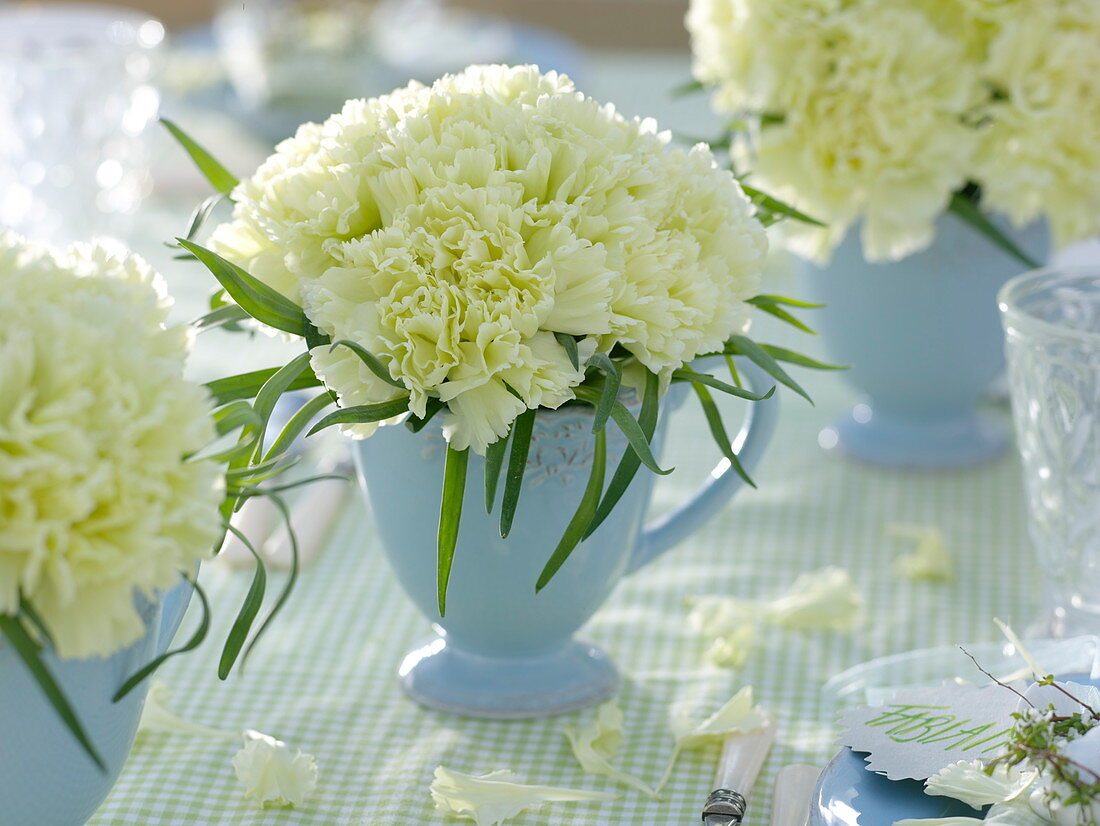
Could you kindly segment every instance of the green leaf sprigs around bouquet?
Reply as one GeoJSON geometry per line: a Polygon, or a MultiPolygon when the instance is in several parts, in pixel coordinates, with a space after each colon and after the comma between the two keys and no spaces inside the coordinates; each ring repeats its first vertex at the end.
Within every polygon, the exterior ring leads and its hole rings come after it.
{"type": "Polygon", "coordinates": [[[205,177],[218,193],[227,194],[236,187],[239,182],[237,178],[231,173],[204,148],[172,121],[162,117],[160,121],[185,150],[205,177]]]}
{"type": "Polygon", "coordinates": [[[953,214],[959,218],[995,245],[1030,269],[1041,267],[1041,263],[1028,254],[1007,235],[982,211],[978,202],[980,197],[976,187],[969,187],[952,194],[948,209],[953,214]]]}

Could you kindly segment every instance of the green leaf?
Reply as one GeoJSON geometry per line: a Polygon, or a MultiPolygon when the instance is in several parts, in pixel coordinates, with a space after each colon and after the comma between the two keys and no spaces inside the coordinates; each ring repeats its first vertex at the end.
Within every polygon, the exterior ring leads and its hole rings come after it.
{"type": "Polygon", "coordinates": [[[557,546],[540,574],[536,584],[536,593],[540,592],[551,580],[583,538],[596,513],[602,493],[606,464],[606,430],[601,430],[595,433],[595,442],[592,466],[586,487],[576,511],[566,528],[557,546]]]}
{"type": "Polygon", "coordinates": [[[255,431],[255,448],[252,461],[259,461],[263,453],[267,425],[278,402],[287,389],[309,366],[310,355],[307,351],[294,358],[280,369],[266,381],[257,394],[253,406],[261,424],[255,431]]]}
{"type": "MultiPolygon", "coordinates": [[[[611,417],[626,438],[631,449],[639,458],[642,463],[653,472],[659,475],[667,475],[673,472],[674,468],[665,470],[660,467],[652,453],[649,443],[650,437],[646,437],[638,422],[622,402],[616,400],[612,408],[611,417]]],[[[590,387],[579,386],[573,389],[577,398],[590,404],[596,406],[603,396],[590,387]]]]}
{"type": "Polygon", "coordinates": [[[354,406],[340,409],[326,416],[314,425],[307,434],[308,438],[321,430],[334,425],[343,424],[371,423],[385,420],[401,414],[408,411],[408,397],[374,404],[354,406]]]}
{"type": "Polygon", "coordinates": [[[606,375],[603,384],[599,401],[596,406],[592,429],[594,433],[603,430],[615,404],[616,404],[621,383],[621,373],[618,368],[605,353],[596,353],[588,360],[587,365],[594,367],[606,375]]]}
{"type": "Polygon", "coordinates": [[[428,397],[425,406],[425,414],[423,418],[419,418],[414,415],[410,415],[405,421],[405,425],[411,432],[416,433],[420,432],[432,419],[437,414],[441,411],[446,408],[446,404],[435,397],[428,397]]]}
{"type": "Polygon", "coordinates": [[[555,337],[565,350],[568,358],[574,370],[579,370],[579,358],[577,344],[575,337],[569,334],[556,332],[555,337]]]}
{"type": "Polygon", "coordinates": [[[302,457],[299,455],[292,457],[283,456],[265,460],[255,464],[232,468],[225,473],[226,482],[233,483],[249,482],[255,483],[278,475],[290,469],[300,462],[302,457]]]}
{"type": "Polygon", "coordinates": [[[351,481],[350,477],[337,473],[326,473],[311,476],[280,485],[262,488],[255,486],[240,487],[235,490],[235,495],[245,498],[254,498],[260,496],[268,496],[272,494],[286,492],[307,485],[326,480],[347,482],[351,481]]]}
{"type": "Polygon", "coordinates": [[[530,447],[536,410],[527,409],[517,417],[512,426],[511,435],[511,446],[503,496],[500,523],[500,534],[502,538],[508,538],[517,508],[530,447]]]}
{"type": "Polygon", "coordinates": [[[227,292],[252,318],[275,329],[305,337],[314,329],[303,310],[284,296],[231,262],[193,242],[179,237],[179,244],[195,255],[214,276],[227,292]]]}
{"type": "Polygon", "coordinates": [[[226,435],[237,429],[245,427],[256,427],[260,425],[261,420],[259,415],[250,403],[243,400],[238,400],[226,404],[213,411],[212,418],[215,424],[216,431],[219,436],[226,435]]]}
{"type": "Polygon", "coordinates": [[[988,218],[974,201],[961,192],[955,192],[952,196],[949,206],[948,211],[954,214],[989,240],[996,246],[1016,259],[1030,269],[1035,269],[1041,266],[1040,262],[1030,256],[996,226],[988,218]]]}
{"type": "Polygon", "coordinates": [[[484,468],[485,476],[485,505],[487,514],[492,514],[497,489],[505,455],[507,451],[508,434],[489,444],[486,451],[484,468]]]}
{"type": "Polygon", "coordinates": [[[707,87],[700,81],[694,79],[683,83],[673,88],[670,93],[670,96],[675,99],[703,91],[707,87]]]}
{"type": "Polygon", "coordinates": [[[226,527],[239,539],[252,554],[256,561],[255,571],[252,583],[235,620],[230,629],[224,644],[218,668],[218,675],[221,680],[227,679],[245,643],[262,605],[267,583],[266,567],[263,560],[248,538],[231,523],[226,527]]]}
{"type": "Polygon", "coordinates": [[[272,445],[264,456],[264,460],[280,456],[286,452],[294,441],[314,418],[323,410],[333,403],[332,397],[327,391],[314,397],[302,405],[288,421],[272,445]]]}
{"type": "Polygon", "coordinates": [[[349,340],[340,340],[331,344],[330,353],[338,346],[343,346],[353,351],[376,377],[393,386],[405,390],[405,385],[391,375],[387,367],[376,357],[359,344],[349,340]]]}
{"type": "Polygon", "coordinates": [[[463,504],[468,464],[469,449],[457,450],[447,446],[443,488],[437,538],[437,592],[439,613],[441,617],[445,616],[447,591],[457,542],[463,504]]]}
{"type": "Polygon", "coordinates": [[[172,121],[163,117],[159,120],[182,146],[194,162],[198,168],[217,191],[224,194],[229,193],[239,183],[238,179],[234,176],[206,150],[202,147],[172,121]]]}
{"type": "Polygon", "coordinates": [[[788,362],[805,368],[823,370],[845,370],[850,368],[844,365],[836,365],[823,362],[779,346],[764,344],[759,346],[778,361],[788,362]]]}
{"type": "Polygon", "coordinates": [[[187,577],[200,601],[202,616],[199,627],[185,644],[156,658],[127,679],[114,696],[113,702],[118,702],[161,666],[164,662],[173,657],[190,651],[199,646],[208,634],[210,623],[210,608],[208,600],[204,592],[197,582],[187,577]]]}
{"type": "Polygon", "coordinates": [[[202,229],[215,207],[226,197],[224,193],[217,193],[206,198],[196,207],[192,214],[190,221],[188,230],[185,237],[189,241],[194,239],[202,229]]]}
{"type": "MultiPolygon", "coordinates": [[[[253,398],[270,378],[279,371],[282,367],[272,367],[211,381],[204,385],[213,397],[215,405],[221,405],[236,400],[253,398]]],[[[285,389],[289,391],[321,386],[321,382],[311,370],[307,368],[285,389]]]]}
{"type": "Polygon", "coordinates": [[[695,372],[686,368],[681,368],[673,371],[672,377],[673,381],[686,381],[704,384],[719,390],[729,395],[755,402],[766,400],[774,394],[775,390],[774,386],[761,396],[742,387],[732,385],[717,379],[713,376],[708,374],[695,372]]]}
{"type": "MultiPolygon", "coordinates": [[[[627,490],[641,464],[641,459],[637,447],[631,444],[631,449],[625,451],[590,524],[585,533],[585,539],[604,521],[627,490]]],[[[659,414],[659,380],[655,374],[646,369],[646,382],[643,394],[642,405],[638,420],[643,439],[646,445],[651,445],[659,414]]]]}
{"type": "Polygon", "coordinates": [[[298,541],[292,525],[288,509],[282,498],[274,493],[269,491],[267,495],[271,502],[276,506],[280,513],[287,530],[291,554],[291,565],[284,586],[272,607],[263,620],[244,652],[241,662],[242,670],[247,661],[258,642],[271,625],[274,619],[281,611],[292,593],[297,581],[300,571],[300,553],[298,541]]]}
{"type": "Polygon", "coordinates": [[[190,326],[194,327],[197,332],[202,332],[231,324],[236,324],[251,317],[238,305],[232,304],[220,307],[197,318],[190,322],[190,326]]]}
{"type": "Polygon", "coordinates": [[[712,436],[714,440],[735,471],[746,483],[755,488],[755,484],[743,467],[739,459],[733,450],[719,411],[708,390],[703,384],[693,383],[693,387],[700,402],[712,436]]]}
{"type": "Polygon", "coordinates": [[[811,217],[792,206],[769,195],[743,181],[740,181],[741,188],[756,206],[771,215],[796,220],[802,223],[824,228],[825,224],[811,217]]]}
{"type": "Polygon", "coordinates": [[[760,294],[749,300],[749,303],[759,304],[760,303],[767,303],[794,307],[804,309],[820,309],[825,307],[825,304],[815,303],[783,296],[771,294],[760,294]]]}
{"type": "Polygon", "coordinates": [[[741,335],[735,335],[730,338],[724,351],[728,355],[744,355],[775,379],[800,395],[812,404],[812,400],[805,390],[787,374],[774,357],[749,338],[741,335]]]}
{"type": "Polygon", "coordinates": [[[815,331],[791,313],[775,302],[769,302],[758,296],[752,299],[749,299],[748,303],[752,304],[762,311],[802,331],[811,335],[816,335],[815,331]]]}
{"type": "Polygon", "coordinates": [[[107,767],[92,744],[73,708],[41,657],[41,650],[18,618],[0,614],[0,633],[7,638],[16,654],[23,662],[66,727],[88,755],[103,773],[107,773],[107,767]]]}
{"type": "Polygon", "coordinates": [[[52,636],[41,617],[30,601],[20,596],[20,614],[30,622],[41,638],[46,643],[52,646],[53,642],[52,636]]]}

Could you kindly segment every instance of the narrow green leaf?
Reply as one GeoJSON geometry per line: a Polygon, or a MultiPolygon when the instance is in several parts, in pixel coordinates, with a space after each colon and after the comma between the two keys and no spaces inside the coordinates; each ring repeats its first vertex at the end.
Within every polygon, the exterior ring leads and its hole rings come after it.
{"type": "Polygon", "coordinates": [[[20,595],[20,614],[28,620],[46,644],[53,645],[52,635],[39,614],[30,601],[20,595]]]}
{"type": "Polygon", "coordinates": [[[604,373],[605,377],[603,384],[599,401],[596,406],[592,429],[594,433],[603,430],[609,417],[612,413],[612,408],[616,404],[621,383],[621,372],[605,353],[595,353],[587,362],[588,366],[594,367],[604,373]]]}
{"type": "MultiPolygon", "coordinates": [[[[282,368],[274,367],[240,374],[208,382],[204,385],[211,394],[215,404],[219,406],[232,401],[253,398],[270,378],[282,368]]],[[[321,386],[321,382],[311,370],[307,368],[285,389],[289,391],[321,386]]]]}
{"type": "Polygon", "coordinates": [[[251,486],[238,487],[233,491],[235,495],[244,498],[252,498],[285,492],[321,481],[335,481],[350,482],[351,478],[345,475],[337,473],[327,473],[314,475],[276,486],[265,487],[251,486]]]}
{"type": "Polygon", "coordinates": [[[107,767],[91,742],[80,721],[61,688],[44,662],[41,657],[41,650],[18,618],[0,614],[0,633],[7,638],[15,652],[23,662],[55,711],[73,736],[101,771],[106,773],[107,767]]]}
{"type": "Polygon", "coordinates": [[[693,383],[693,387],[698,397],[710,430],[712,437],[737,474],[748,484],[755,488],[755,484],[743,467],[739,459],[733,450],[718,409],[706,387],[699,383],[693,383]]]}
{"type": "Polygon", "coordinates": [[[225,193],[217,193],[204,199],[194,210],[191,217],[188,230],[185,236],[187,240],[194,240],[205,224],[215,207],[226,197],[225,193]]]}
{"type": "Polygon", "coordinates": [[[113,701],[118,702],[161,666],[164,662],[173,657],[193,650],[200,645],[208,633],[210,625],[210,608],[208,600],[203,590],[196,581],[187,577],[199,599],[202,611],[202,616],[199,626],[187,643],[156,658],[127,679],[115,695],[113,701]]]}
{"type": "Polygon", "coordinates": [[[267,425],[279,400],[293,382],[308,368],[310,361],[310,353],[304,352],[295,357],[267,380],[256,395],[253,407],[260,421],[259,427],[255,429],[255,445],[253,461],[259,461],[263,454],[267,425]]]}
{"type": "Polygon", "coordinates": [[[812,404],[812,400],[805,390],[787,374],[774,357],[749,338],[742,335],[735,335],[730,338],[724,352],[728,355],[744,355],[775,379],[800,395],[812,404]]]}
{"type": "Polygon", "coordinates": [[[485,505],[487,514],[491,514],[494,506],[496,493],[508,443],[508,434],[489,444],[486,451],[484,468],[485,474],[485,505]]]}
{"type": "Polygon", "coordinates": [[[259,641],[271,625],[274,619],[281,611],[291,595],[296,584],[300,571],[300,550],[296,534],[293,529],[289,511],[283,499],[275,493],[269,491],[267,495],[270,500],[278,509],[286,527],[289,540],[291,555],[291,565],[283,588],[269,611],[259,626],[255,634],[245,650],[241,662],[242,669],[259,641]]]}
{"type": "Polygon", "coordinates": [[[172,121],[162,117],[160,121],[183,147],[199,169],[215,189],[220,193],[229,193],[238,183],[238,179],[234,176],[206,150],[202,147],[172,121]]]}
{"type": "Polygon", "coordinates": [[[1040,262],[1030,256],[996,226],[989,219],[973,201],[961,192],[957,192],[952,195],[948,210],[984,236],[1000,249],[1015,258],[1028,268],[1035,269],[1041,266],[1040,262]]]}
{"type": "Polygon", "coordinates": [[[385,420],[401,414],[408,411],[408,397],[372,404],[354,406],[340,409],[324,417],[309,430],[307,437],[313,435],[321,430],[334,425],[341,424],[371,423],[385,420]]]}
{"type": "Polygon", "coordinates": [[[529,408],[519,415],[513,423],[511,434],[511,445],[503,495],[500,523],[500,534],[502,538],[508,538],[518,504],[531,441],[536,411],[529,408]]]}
{"type": "Polygon", "coordinates": [[[278,475],[290,469],[300,462],[302,457],[299,455],[291,457],[283,456],[268,459],[252,465],[244,465],[227,470],[225,477],[227,482],[236,483],[248,482],[255,483],[278,475]]]}
{"type": "Polygon", "coordinates": [[[332,397],[327,391],[316,396],[305,403],[293,414],[264,456],[264,460],[280,456],[286,452],[294,441],[314,418],[323,410],[333,403],[332,397]]]}
{"type": "Polygon", "coordinates": [[[190,324],[198,333],[232,324],[236,324],[249,318],[248,313],[237,304],[223,306],[213,310],[191,321],[190,324]]]}
{"type": "Polygon", "coordinates": [[[579,370],[579,357],[576,339],[572,335],[564,333],[556,332],[555,337],[565,350],[571,364],[574,370],[579,370]]]}
{"type": "Polygon", "coordinates": [[[789,204],[779,200],[740,180],[741,188],[753,203],[759,208],[774,216],[779,216],[792,219],[810,225],[824,228],[826,225],[804,213],[789,204]]]}
{"type": "Polygon", "coordinates": [[[825,307],[825,304],[815,303],[774,294],[760,294],[748,300],[748,302],[758,305],[764,303],[789,306],[804,309],[820,309],[825,307]]]}
{"type": "MultiPolygon", "coordinates": [[[[674,467],[666,470],[660,467],[652,453],[649,443],[650,438],[645,435],[638,422],[622,402],[616,400],[612,407],[611,417],[627,439],[628,443],[632,450],[639,458],[642,463],[653,472],[659,475],[667,475],[674,471],[674,467]]],[[[577,398],[595,406],[602,400],[602,394],[589,387],[581,386],[573,389],[577,398]]]]}
{"type": "Polygon", "coordinates": [[[227,679],[246,641],[263,602],[267,582],[266,567],[262,558],[246,535],[231,524],[227,524],[228,530],[234,534],[252,554],[256,561],[254,577],[236,618],[230,629],[224,644],[218,668],[218,675],[221,680],[227,679]]]}
{"type": "Polygon", "coordinates": [[[760,347],[778,361],[783,361],[810,369],[827,370],[845,370],[850,368],[844,365],[836,365],[823,362],[785,348],[767,344],[761,344],[760,347]]]}
{"type": "Polygon", "coordinates": [[[771,397],[775,391],[775,385],[762,395],[757,394],[742,387],[728,384],[709,374],[695,372],[684,367],[673,371],[672,377],[674,381],[686,381],[704,384],[719,390],[724,393],[753,402],[763,401],[771,397]]]}
{"type": "MultiPolygon", "coordinates": [[[[641,458],[637,447],[631,444],[631,449],[625,451],[590,524],[585,533],[585,539],[604,521],[627,490],[641,464],[641,458]]],[[[659,380],[655,374],[646,369],[646,382],[638,422],[646,445],[651,445],[655,431],[659,412],[659,380]]]]}
{"type": "Polygon", "coordinates": [[[359,344],[349,340],[339,340],[331,344],[330,353],[338,346],[343,346],[353,351],[375,376],[390,385],[405,390],[405,385],[391,375],[387,367],[376,357],[359,344]]]}
{"type": "Polygon", "coordinates": [[[405,422],[405,426],[413,433],[418,433],[441,411],[446,408],[446,405],[436,397],[428,397],[425,406],[425,414],[423,418],[419,418],[411,414],[405,422]]]}
{"type": "Polygon", "coordinates": [[[196,256],[218,281],[232,298],[253,318],[275,329],[304,337],[314,328],[302,309],[274,289],[252,276],[244,270],[213,252],[187,239],[178,238],[180,245],[196,256]]]}
{"type": "Polygon", "coordinates": [[[606,463],[606,430],[600,430],[595,435],[595,441],[593,461],[588,482],[576,511],[566,528],[557,546],[540,574],[536,584],[536,593],[540,592],[551,580],[583,538],[596,513],[602,494],[606,463]]]}
{"type": "Polygon", "coordinates": [[[448,446],[446,453],[443,488],[437,538],[437,592],[439,613],[441,617],[445,616],[447,591],[457,542],[463,504],[468,464],[469,449],[456,450],[448,446]]]}
{"type": "Polygon", "coordinates": [[[703,91],[706,87],[701,81],[693,79],[673,88],[670,93],[671,98],[678,98],[703,91]]]}
{"type": "Polygon", "coordinates": [[[738,370],[733,357],[725,354],[724,359],[732,381],[736,387],[744,387],[738,370]]]}
{"type": "Polygon", "coordinates": [[[759,302],[750,299],[749,303],[755,304],[761,311],[770,315],[805,333],[812,335],[818,335],[815,331],[791,313],[779,305],[771,303],[759,302]]]}
{"type": "Polygon", "coordinates": [[[259,415],[250,403],[244,400],[237,400],[221,406],[214,411],[212,415],[217,434],[221,436],[243,427],[257,427],[262,423],[259,415]]]}

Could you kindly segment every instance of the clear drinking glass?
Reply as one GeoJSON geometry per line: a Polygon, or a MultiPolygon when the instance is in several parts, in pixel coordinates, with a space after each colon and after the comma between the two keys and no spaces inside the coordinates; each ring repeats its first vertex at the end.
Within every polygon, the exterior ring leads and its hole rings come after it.
{"type": "Polygon", "coordinates": [[[164,37],[163,24],[135,11],[107,6],[51,4],[47,5],[0,5],[0,225],[43,241],[63,242],[96,234],[122,233],[118,218],[133,212],[152,185],[143,133],[158,111],[159,95],[152,83],[155,49],[164,37]]]}
{"type": "Polygon", "coordinates": [[[1008,282],[998,295],[1005,330],[1013,408],[1028,497],[1030,531],[1045,577],[1045,600],[1051,612],[1049,631],[1057,636],[1100,631],[1100,265],[1065,265],[1024,274],[1008,282]]]}

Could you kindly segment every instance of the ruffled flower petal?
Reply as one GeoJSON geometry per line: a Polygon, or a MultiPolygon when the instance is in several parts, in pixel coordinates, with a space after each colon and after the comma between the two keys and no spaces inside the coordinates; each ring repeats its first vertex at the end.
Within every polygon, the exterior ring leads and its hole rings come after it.
{"type": "Polygon", "coordinates": [[[284,742],[256,731],[246,731],[244,747],[234,756],[232,763],[237,777],[244,787],[246,796],[253,798],[259,807],[290,808],[304,804],[313,793],[317,785],[318,768],[314,757],[299,750],[292,751],[284,742]]]}
{"type": "Polygon", "coordinates": [[[614,794],[555,787],[523,784],[517,782],[517,777],[512,771],[502,770],[479,776],[469,775],[438,766],[430,790],[438,810],[472,819],[479,826],[496,826],[528,809],[549,802],[568,802],[609,801],[617,798],[614,794]]]}

